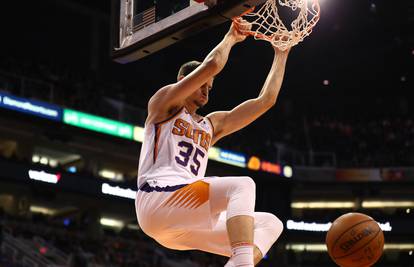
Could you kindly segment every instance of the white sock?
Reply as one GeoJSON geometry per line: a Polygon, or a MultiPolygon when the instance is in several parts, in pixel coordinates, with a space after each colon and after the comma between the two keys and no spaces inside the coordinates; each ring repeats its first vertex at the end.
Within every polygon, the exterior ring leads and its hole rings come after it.
{"type": "Polygon", "coordinates": [[[254,258],[253,253],[254,247],[252,244],[244,243],[243,244],[239,244],[233,247],[232,248],[232,256],[225,266],[226,267],[254,267],[254,258]]]}

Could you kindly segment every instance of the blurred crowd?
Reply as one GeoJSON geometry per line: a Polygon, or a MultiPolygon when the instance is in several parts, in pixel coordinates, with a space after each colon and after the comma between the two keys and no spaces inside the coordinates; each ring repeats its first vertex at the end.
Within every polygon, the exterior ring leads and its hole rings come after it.
{"type": "Polygon", "coordinates": [[[31,99],[41,100],[59,105],[65,107],[83,111],[119,120],[123,120],[131,123],[142,124],[145,115],[143,110],[132,106],[136,101],[137,97],[136,94],[126,94],[133,90],[128,90],[128,86],[113,81],[98,77],[95,72],[85,69],[79,69],[74,67],[48,62],[40,62],[27,59],[18,59],[14,57],[6,57],[0,61],[0,90],[6,91],[15,95],[31,99]]]}
{"type": "Polygon", "coordinates": [[[357,119],[339,120],[335,118],[312,118],[305,121],[297,121],[281,122],[274,125],[270,125],[264,130],[259,127],[255,129],[243,130],[219,142],[217,146],[245,153],[249,155],[256,155],[266,160],[289,164],[334,167],[398,167],[414,165],[414,118],[405,118],[399,117],[389,118],[357,119]],[[260,138],[245,138],[249,134],[253,136],[260,136],[260,138]]]}
{"type": "MultiPolygon", "coordinates": [[[[315,166],[364,167],[412,166],[414,162],[414,118],[393,116],[387,117],[382,116],[358,118],[353,117],[340,119],[331,114],[330,116],[321,116],[309,114],[306,118],[300,116],[294,119],[276,121],[271,125],[253,126],[234,134],[218,143],[219,147],[251,155],[256,155],[266,160],[285,164],[315,166]]],[[[139,125],[143,125],[147,112],[142,107],[138,95],[127,85],[99,78],[92,71],[76,69],[72,67],[64,67],[46,62],[37,62],[10,57],[0,61],[0,90],[7,91],[15,95],[47,101],[63,106],[139,125]]]]}
{"type": "Polygon", "coordinates": [[[1,76],[1,84],[2,88],[16,95],[21,95],[30,98],[44,100],[64,106],[83,109],[87,108],[91,112],[98,112],[96,103],[105,93],[106,87],[100,87],[101,85],[94,79],[94,75],[86,70],[70,71],[70,68],[59,65],[52,65],[52,63],[47,63],[35,62],[28,59],[18,59],[9,57],[2,60],[0,64],[1,76]]]}
{"type": "Polygon", "coordinates": [[[160,246],[139,230],[132,230],[125,228],[121,230],[115,230],[107,228],[102,230],[102,234],[98,237],[88,234],[88,230],[83,225],[63,223],[63,219],[54,219],[38,214],[33,214],[31,218],[13,217],[4,214],[0,215],[0,224],[3,229],[0,232],[5,237],[3,242],[13,246],[21,255],[16,257],[6,249],[0,250],[0,265],[6,267],[13,267],[28,266],[21,261],[26,251],[30,255],[36,254],[38,260],[43,257],[57,266],[66,267],[126,267],[130,266],[139,267],[214,267],[223,266],[226,260],[224,257],[211,255],[194,251],[181,252],[169,250],[160,246]],[[27,248],[25,252],[19,251],[21,247],[27,248]]]}
{"type": "MultiPolygon", "coordinates": [[[[0,267],[16,267],[39,266],[39,262],[55,267],[222,267],[226,262],[228,258],[198,251],[180,251],[166,249],[144,234],[141,230],[124,228],[120,229],[101,228],[101,235],[91,234],[91,229],[96,232],[90,223],[82,223],[78,221],[72,221],[68,222],[69,218],[59,217],[52,217],[33,213],[26,216],[15,216],[7,215],[0,210],[0,267]],[[34,260],[30,263],[28,259],[34,260]]],[[[325,252],[315,253],[304,253],[300,251],[286,250],[276,258],[265,259],[260,263],[261,267],[275,266],[276,261],[279,266],[291,267],[296,266],[332,266],[331,260],[325,252]]],[[[402,250],[389,253],[383,256],[381,266],[408,266],[412,259],[407,251],[402,250]]],[[[322,242],[319,235],[315,235],[308,241],[318,243],[322,242]]],[[[294,239],[296,234],[286,231],[283,235],[294,239]]],[[[377,218],[381,222],[388,221],[388,218],[377,218]]],[[[321,217],[327,211],[320,210],[321,217]]]]}
{"type": "Polygon", "coordinates": [[[366,167],[377,166],[381,167],[400,166],[413,166],[414,162],[414,118],[400,118],[385,118],[366,120],[340,121],[333,119],[317,119],[312,121],[309,128],[312,145],[315,150],[328,151],[335,147],[338,157],[338,165],[345,167],[366,167]]]}

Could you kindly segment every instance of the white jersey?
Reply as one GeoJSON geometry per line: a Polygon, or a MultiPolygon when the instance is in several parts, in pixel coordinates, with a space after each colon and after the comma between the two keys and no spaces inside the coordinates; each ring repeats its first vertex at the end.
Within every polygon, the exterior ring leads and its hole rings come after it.
{"type": "Polygon", "coordinates": [[[198,121],[194,120],[188,111],[184,107],[171,118],[160,123],[152,124],[146,124],[144,131],[144,141],[142,145],[140,156],[138,174],[138,188],[146,182],[151,186],[158,186],[162,187],[183,184],[188,184],[204,178],[208,160],[208,150],[211,144],[213,132],[213,127],[210,120],[204,117],[198,121]]]}

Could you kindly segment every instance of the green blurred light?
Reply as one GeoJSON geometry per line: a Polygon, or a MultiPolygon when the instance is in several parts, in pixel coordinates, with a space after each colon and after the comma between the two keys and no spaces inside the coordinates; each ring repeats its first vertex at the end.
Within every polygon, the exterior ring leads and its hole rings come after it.
{"type": "Polygon", "coordinates": [[[69,109],[64,109],[64,113],[63,118],[64,123],[74,126],[98,132],[123,138],[133,140],[133,132],[134,126],[129,124],[123,123],[116,121],[93,115],[69,109]]]}

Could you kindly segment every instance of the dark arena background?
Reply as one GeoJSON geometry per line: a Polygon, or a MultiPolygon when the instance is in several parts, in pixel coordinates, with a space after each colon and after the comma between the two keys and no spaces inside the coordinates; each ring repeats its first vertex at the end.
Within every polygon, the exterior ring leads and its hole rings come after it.
{"type": "MultiPolygon", "coordinates": [[[[129,64],[116,63],[111,56],[113,33],[111,10],[113,6],[109,0],[44,0],[40,1],[2,1],[0,16],[0,260],[0,267],[86,266],[147,267],[219,267],[225,264],[226,258],[197,251],[176,251],[163,248],[139,229],[134,206],[138,162],[148,99],[163,85],[175,82],[178,69],[182,63],[193,59],[202,60],[227,32],[230,22],[218,24],[129,64]]],[[[320,0],[321,18],[311,35],[292,49],[288,60],[285,78],[276,106],[248,127],[218,142],[209,152],[208,176],[250,176],[255,180],[257,191],[256,210],[272,212],[284,222],[284,233],[258,266],[291,267],[326,267],[335,265],[328,255],[325,243],[326,232],[337,217],[348,212],[362,212],[372,217],[380,224],[385,236],[384,254],[374,266],[389,267],[414,267],[414,30],[414,0],[320,0]]],[[[216,110],[228,110],[243,101],[258,95],[273,60],[273,50],[268,43],[250,38],[234,48],[223,71],[216,77],[209,104],[200,111],[204,115],[216,110]]],[[[188,5],[188,1],[161,1],[157,4],[165,3],[162,16],[173,14],[179,5],[188,5]]]]}

